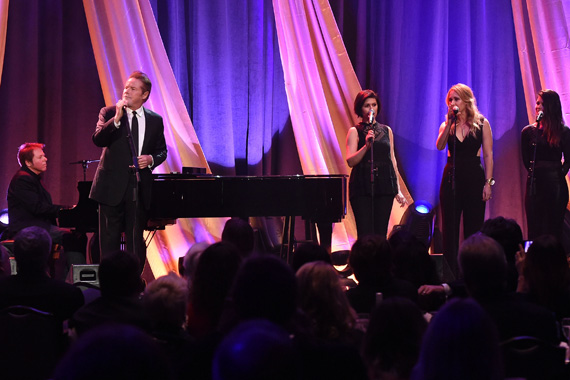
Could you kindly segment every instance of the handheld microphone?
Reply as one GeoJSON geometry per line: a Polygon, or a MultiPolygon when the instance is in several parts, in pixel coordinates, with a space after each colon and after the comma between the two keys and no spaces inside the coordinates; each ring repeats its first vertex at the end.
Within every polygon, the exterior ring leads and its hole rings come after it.
{"type": "Polygon", "coordinates": [[[368,114],[368,124],[372,124],[374,120],[374,110],[372,109],[371,108],[368,114]]]}
{"type": "Polygon", "coordinates": [[[457,115],[459,111],[459,107],[458,106],[454,106],[453,109],[454,116],[455,115],[457,115]]]}
{"type": "Polygon", "coordinates": [[[541,121],[544,116],[544,115],[543,111],[539,111],[539,112],[536,117],[536,121],[537,123],[541,121]]]}

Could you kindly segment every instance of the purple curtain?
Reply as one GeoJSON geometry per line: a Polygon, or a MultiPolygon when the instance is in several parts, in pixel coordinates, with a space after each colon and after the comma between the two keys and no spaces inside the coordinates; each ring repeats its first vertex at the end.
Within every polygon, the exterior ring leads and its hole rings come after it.
{"type": "Polygon", "coordinates": [[[436,150],[435,144],[439,126],[446,112],[445,97],[448,90],[454,83],[465,83],[473,89],[480,110],[490,121],[494,139],[494,176],[497,180],[493,196],[487,207],[487,217],[503,216],[513,218],[523,226],[524,211],[523,206],[525,172],[520,159],[519,135],[522,128],[528,123],[511,6],[510,2],[490,0],[454,1],[443,0],[423,1],[330,0],[346,45],[362,87],[374,89],[379,93],[383,107],[380,118],[394,129],[396,154],[410,192],[415,200],[426,200],[437,206],[440,181],[447,154],[436,150]]]}
{"type": "MultiPolygon", "coordinates": [[[[473,88],[480,108],[490,121],[494,133],[495,179],[494,196],[488,207],[488,216],[502,215],[515,218],[523,226],[524,170],[520,161],[519,134],[528,119],[514,26],[513,11],[509,2],[488,0],[454,1],[445,0],[421,1],[329,0],[361,87],[378,90],[383,104],[381,120],[392,126],[395,134],[396,156],[412,197],[417,200],[424,199],[436,204],[445,154],[434,149],[437,130],[445,112],[444,97],[450,85],[462,81],[473,88]]],[[[294,174],[302,172],[290,120],[271,0],[252,0],[166,1],[150,0],[174,74],[206,158],[214,174],[294,174]]],[[[98,111],[104,102],[82,3],[70,0],[10,1],[0,94],[4,128],[0,129],[2,178],[0,189],[7,189],[9,180],[18,167],[15,156],[17,146],[26,141],[44,141],[49,159],[45,182],[56,203],[73,204],[77,198],[75,183],[83,177],[80,165],[70,165],[74,161],[98,158],[100,151],[90,140],[98,111]]],[[[95,170],[92,165],[85,175],[91,180],[95,170]]],[[[531,62],[525,69],[539,71],[531,62]]],[[[0,197],[0,207],[6,207],[5,197],[0,197]]],[[[569,2],[562,1],[563,15],[569,2]]],[[[538,33],[542,24],[531,25],[538,33]]],[[[526,10],[521,17],[529,17],[526,10]]]]}
{"type": "Polygon", "coordinates": [[[151,0],[161,35],[181,92],[186,103],[197,135],[213,173],[226,175],[302,174],[291,127],[271,0],[251,0],[247,1],[219,0],[204,1],[172,0],[167,2],[151,0]]]}
{"type": "MultiPolygon", "coordinates": [[[[0,89],[0,112],[3,116],[3,126],[0,130],[0,162],[2,174],[0,181],[0,204],[2,208],[7,207],[5,194],[12,176],[19,167],[16,158],[17,149],[21,143],[38,141],[46,144],[45,152],[48,158],[48,168],[43,182],[57,204],[72,205],[78,201],[76,183],[84,178],[81,165],[69,163],[80,160],[99,159],[100,151],[91,141],[98,113],[104,102],[82,3],[77,1],[46,0],[10,1],[4,64],[0,89]]],[[[87,169],[86,178],[90,181],[94,175],[96,163],[87,169]]]]}

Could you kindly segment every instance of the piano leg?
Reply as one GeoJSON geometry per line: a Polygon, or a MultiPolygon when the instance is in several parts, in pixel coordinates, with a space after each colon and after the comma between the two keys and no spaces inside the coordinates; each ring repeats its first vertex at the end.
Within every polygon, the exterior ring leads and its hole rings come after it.
{"type": "MultiPolygon", "coordinates": [[[[307,240],[312,240],[315,244],[319,244],[326,249],[329,254],[331,253],[332,237],[332,223],[327,221],[316,221],[318,222],[312,221],[307,221],[305,232],[307,240]],[[320,243],[317,239],[315,232],[315,224],[319,231],[320,243]]],[[[284,221],[283,230],[283,235],[280,254],[281,258],[290,263],[291,256],[295,242],[295,216],[286,216],[284,221]]]]}
{"type": "Polygon", "coordinates": [[[288,263],[290,263],[291,254],[293,250],[295,225],[295,216],[285,216],[283,227],[282,241],[280,253],[281,258],[283,259],[288,263]]]}
{"type": "Polygon", "coordinates": [[[329,254],[331,253],[332,237],[332,222],[318,221],[316,223],[319,233],[320,241],[320,245],[326,249],[329,254]]]}

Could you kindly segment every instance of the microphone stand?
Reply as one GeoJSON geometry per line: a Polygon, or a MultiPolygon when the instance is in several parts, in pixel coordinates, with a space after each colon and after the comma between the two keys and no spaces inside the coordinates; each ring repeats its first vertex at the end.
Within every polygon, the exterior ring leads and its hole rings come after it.
{"type": "Polygon", "coordinates": [[[458,271],[458,238],[459,231],[458,231],[455,223],[457,210],[456,209],[456,163],[457,121],[457,115],[454,115],[454,128],[452,160],[451,189],[452,187],[452,223],[453,228],[452,230],[453,238],[452,245],[453,243],[452,252],[454,256],[454,264],[453,273],[454,277],[457,277],[458,271]]]}
{"type": "MultiPolygon", "coordinates": [[[[133,249],[132,253],[139,257],[136,251],[136,238],[135,234],[137,226],[138,218],[139,198],[138,193],[140,182],[140,168],[138,162],[137,154],[138,150],[135,146],[133,138],[130,130],[128,130],[127,137],[130,149],[133,162],[132,169],[133,167],[136,180],[135,186],[133,188],[133,200],[135,204],[132,237],[133,249]]],[[[141,263],[141,266],[144,267],[144,263],[141,263]]]]}
{"type": "MultiPolygon", "coordinates": [[[[535,214],[536,203],[534,199],[536,194],[535,183],[535,169],[536,157],[538,138],[538,134],[540,126],[540,120],[537,116],[536,124],[537,122],[536,130],[534,130],[532,143],[533,149],[533,157],[531,163],[530,172],[529,187],[528,191],[531,201],[529,202],[531,210],[530,214],[533,218],[535,214]]],[[[528,240],[534,237],[527,236],[528,240]]],[[[531,230],[530,226],[528,229],[531,230]]],[[[528,225],[529,224],[527,220],[528,225]]],[[[534,230],[534,228],[531,229],[534,230]]]]}
{"type": "Polygon", "coordinates": [[[101,161],[98,159],[96,160],[82,160],[69,163],[72,164],[81,164],[83,169],[83,180],[85,183],[86,179],[86,171],[88,167],[89,164],[101,161]]]}
{"type": "Polygon", "coordinates": [[[530,175],[530,195],[533,196],[535,195],[534,183],[535,177],[535,173],[534,175],[535,169],[536,155],[537,149],[538,131],[540,127],[540,120],[537,120],[537,124],[535,132],[533,135],[534,138],[532,143],[533,149],[533,158],[531,162],[530,175]]]}
{"type": "Polygon", "coordinates": [[[373,132],[373,136],[372,143],[370,147],[370,176],[371,198],[372,222],[372,231],[376,232],[375,231],[375,205],[374,201],[375,189],[375,181],[374,177],[377,170],[374,163],[374,144],[376,136],[375,127],[374,120],[368,123],[368,127],[366,128],[367,134],[371,129],[373,132]]]}

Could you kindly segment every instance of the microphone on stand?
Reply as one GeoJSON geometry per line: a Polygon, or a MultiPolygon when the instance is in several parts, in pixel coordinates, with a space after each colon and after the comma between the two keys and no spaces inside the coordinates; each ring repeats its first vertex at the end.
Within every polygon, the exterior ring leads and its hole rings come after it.
{"type": "Polygon", "coordinates": [[[374,120],[374,110],[371,108],[368,114],[368,124],[372,124],[374,120]]]}
{"type": "Polygon", "coordinates": [[[457,117],[458,111],[459,113],[459,108],[458,106],[454,106],[452,109],[453,113],[453,115],[450,119],[449,118],[450,122],[455,122],[455,121],[457,117]]]}
{"type": "Polygon", "coordinates": [[[543,111],[539,111],[539,112],[536,117],[536,121],[537,123],[541,121],[544,116],[544,115],[543,111]]]}

